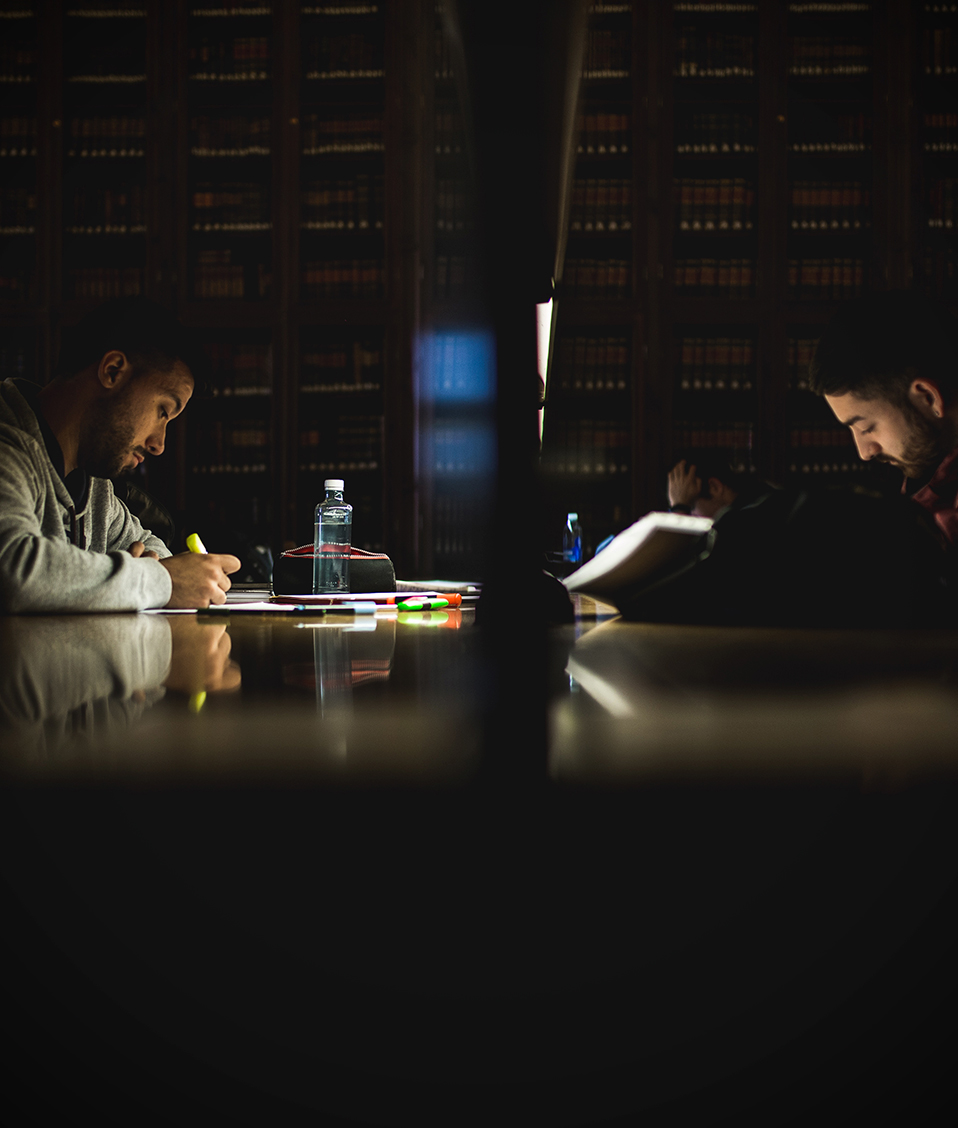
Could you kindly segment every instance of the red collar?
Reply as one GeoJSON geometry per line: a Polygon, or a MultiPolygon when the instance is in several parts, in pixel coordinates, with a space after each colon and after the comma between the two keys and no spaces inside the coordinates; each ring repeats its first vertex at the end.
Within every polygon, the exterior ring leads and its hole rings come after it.
{"type": "MultiPolygon", "coordinates": [[[[932,508],[945,499],[951,504],[955,504],[958,491],[958,448],[954,448],[943,460],[929,481],[913,495],[913,499],[927,508],[932,508]]],[[[905,483],[901,492],[906,492],[905,483]]]]}

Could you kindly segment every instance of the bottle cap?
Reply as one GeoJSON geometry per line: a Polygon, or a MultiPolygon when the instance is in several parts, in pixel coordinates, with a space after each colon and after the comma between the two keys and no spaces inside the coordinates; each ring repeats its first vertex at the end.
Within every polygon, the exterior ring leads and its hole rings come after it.
{"type": "Polygon", "coordinates": [[[577,512],[569,512],[567,515],[567,520],[573,522],[578,520],[578,516],[577,512]]]}
{"type": "Polygon", "coordinates": [[[344,480],[340,479],[329,479],[324,481],[324,488],[328,490],[330,489],[342,491],[344,487],[344,480]]]}

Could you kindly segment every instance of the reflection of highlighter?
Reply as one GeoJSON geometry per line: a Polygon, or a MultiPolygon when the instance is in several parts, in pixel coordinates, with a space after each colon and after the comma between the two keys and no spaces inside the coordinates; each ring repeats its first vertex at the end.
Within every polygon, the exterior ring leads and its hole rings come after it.
{"type": "Polygon", "coordinates": [[[207,695],[205,691],[201,691],[196,693],[191,694],[189,699],[188,706],[189,711],[194,714],[199,714],[203,707],[207,695]]]}
{"type": "Polygon", "coordinates": [[[207,551],[203,543],[198,534],[192,532],[186,539],[187,548],[192,553],[207,555],[207,551]]]}
{"type": "Polygon", "coordinates": [[[406,625],[416,625],[440,627],[446,624],[449,620],[448,614],[434,611],[419,611],[411,612],[402,611],[397,616],[397,622],[406,625]]]}

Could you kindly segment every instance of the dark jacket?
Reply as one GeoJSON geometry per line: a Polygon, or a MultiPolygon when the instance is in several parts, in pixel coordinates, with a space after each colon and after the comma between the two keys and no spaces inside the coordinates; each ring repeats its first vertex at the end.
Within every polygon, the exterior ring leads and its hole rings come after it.
{"type": "Polygon", "coordinates": [[[701,553],[689,564],[634,593],[619,604],[625,618],[647,621],[760,626],[850,627],[900,627],[953,625],[956,620],[947,546],[941,532],[925,511],[905,497],[888,498],[849,487],[812,490],[772,489],[749,504],[727,509],[704,540],[701,553]]]}

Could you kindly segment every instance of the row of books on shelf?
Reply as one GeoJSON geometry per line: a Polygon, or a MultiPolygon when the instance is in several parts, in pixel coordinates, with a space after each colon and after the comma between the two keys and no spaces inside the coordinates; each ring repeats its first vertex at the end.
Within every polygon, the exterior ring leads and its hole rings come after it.
{"type": "Polygon", "coordinates": [[[853,446],[853,440],[850,432],[847,428],[832,426],[818,422],[799,423],[791,428],[789,434],[789,445],[793,448],[817,447],[838,448],[853,446]]]}
{"type": "Polygon", "coordinates": [[[738,299],[752,296],[755,279],[755,264],[753,260],[744,258],[727,259],[701,258],[677,259],[674,264],[674,287],[681,295],[738,299]]]}
{"type": "Polygon", "coordinates": [[[790,387],[794,390],[801,391],[809,391],[809,366],[812,360],[817,342],[817,338],[789,338],[787,342],[787,361],[790,387]]]}
{"type": "Polygon", "coordinates": [[[191,155],[199,157],[236,156],[261,156],[270,154],[270,118],[266,116],[242,116],[232,115],[227,117],[219,116],[197,116],[192,118],[190,123],[191,155]]]}
{"type": "Polygon", "coordinates": [[[34,231],[37,205],[37,196],[34,188],[23,186],[6,186],[0,192],[0,230],[7,234],[20,233],[30,233],[34,231]]]}
{"type": "Polygon", "coordinates": [[[270,44],[268,36],[255,37],[239,37],[223,40],[202,39],[199,43],[190,46],[188,53],[189,75],[191,79],[201,81],[234,81],[263,80],[269,78],[270,44]]]}
{"type": "Polygon", "coordinates": [[[200,182],[191,196],[193,231],[223,231],[248,232],[269,230],[271,226],[267,186],[256,183],[225,183],[216,185],[200,182]]]}
{"type": "Polygon", "coordinates": [[[702,32],[694,28],[682,28],[677,35],[674,75],[681,78],[708,78],[715,79],[752,78],[755,73],[755,45],[753,36],[723,32],[712,29],[702,32]]]}
{"type": "Polygon", "coordinates": [[[755,363],[755,342],[750,338],[708,337],[686,337],[677,339],[677,384],[681,391],[749,391],[753,386],[755,363]]]}
{"type": "Polygon", "coordinates": [[[385,210],[384,180],[382,174],[359,173],[348,179],[308,181],[303,194],[302,226],[308,229],[323,230],[382,230],[385,210]]]}
{"type": "Polygon", "coordinates": [[[0,158],[7,157],[24,157],[37,155],[36,141],[37,133],[36,116],[7,116],[0,118],[0,158]]]}
{"type": "Polygon", "coordinates": [[[677,216],[678,231],[683,232],[738,232],[751,230],[753,226],[752,214],[755,198],[753,185],[742,178],[696,179],[679,178],[674,181],[673,193],[677,216]]]}
{"type": "Polygon", "coordinates": [[[925,113],[923,120],[925,135],[924,150],[928,152],[951,153],[958,152],[958,113],[952,112],[925,113]]]}
{"type": "Polygon", "coordinates": [[[304,53],[304,77],[310,80],[366,79],[382,78],[384,74],[384,54],[382,41],[360,32],[341,35],[322,35],[308,41],[304,53]]]}
{"type": "Polygon", "coordinates": [[[460,114],[454,110],[441,110],[436,113],[434,142],[435,154],[442,156],[461,155],[465,150],[465,133],[464,124],[460,114]]]}
{"type": "Polygon", "coordinates": [[[809,230],[850,230],[870,226],[871,193],[869,187],[858,181],[795,181],[790,188],[790,225],[792,229],[809,230]]]}
{"type": "Polygon", "coordinates": [[[820,77],[849,78],[860,77],[869,73],[871,69],[872,44],[837,36],[795,36],[790,39],[790,55],[789,74],[798,77],[820,77]]]}
{"type": "Polygon", "coordinates": [[[337,469],[368,470],[378,469],[382,460],[383,438],[383,416],[340,416],[337,422],[335,437],[331,439],[328,433],[319,424],[302,428],[299,435],[300,469],[333,471],[337,469]]]}
{"type": "Polygon", "coordinates": [[[306,155],[321,155],[333,153],[363,153],[383,151],[383,116],[367,109],[354,114],[329,117],[312,113],[302,117],[301,130],[302,151],[306,155]]]}
{"type": "Polygon", "coordinates": [[[360,298],[377,298],[383,295],[385,287],[385,269],[382,259],[350,259],[307,262],[302,273],[302,291],[304,299],[311,300],[333,297],[360,298]]]}
{"type": "Polygon", "coordinates": [[[585,113],[580,115],[577,125],[577,153],[587,155],[618,155],[630,152],[631,142],[631,119],[628,113],[585,113]]]}
{"type": "Polygon", "coordinates": [[[353,341],[349,342],[336,342],[311,347],[301,355],[301,378],[300,391],[306,393],[366,392],[380,390],[382,377],[382,350],[380,345],[374,342],[353,341]]]}
{"type": "Polygon", "coordinates": [[[820,153],[851,154],[865,152],[870,148],[872,139],[872,116],[862,111],[855,113],[830,113],[827,123],[817,122],[813,128],[799,126],[799,130],[813,135],[791,141],[789,147],[792,152],[814,154],[820,153]]]}
{"type": "Polygon", "coordinates": [[[829,460],[816,456],[810,459],[806,455],[805,459],[791,461],[788,469],[791,474],[800,475],[810,475],[825,474],[829,475],[846,474],[859,474],[862,470],[862,463],[852,458],[845,458],[829,460]]]}
{"type": "Polygon", "coordinates": [[[70,120],[68,157],[108,156],[142,156],[144,152],[143,144],[146,133],[146,122],[144,116],[119,116],[74,118],[70,120]]]}
{"type": "Polygon", "coordinates": [[[554,382],[560,390],[573,392],[586,391],[622,392],[629,389],[631,382],[630,375],[628,338],[624,336],[592,336],[581,335],[573,337],[563,336],[556,343],[554,382]]]}
{"type": "Polygon", "coordinates": [[[469,557],[477,550],[476,530],[482,526],[478,518],[478,505],[474,500],[460,496],[450,497],[439,495],[434,500],[432,510],[432,543],[436,557],[446,564],[453,564],[464,557],[469,557]]]}
{"type": "Polygon", "coordinates": [[[0,41],[0,78],[3,82],[12,84],[34,81],[37,57],[36,50],[32,47],[12,40],[0,41]]]}
{"type": "Polygon", "coordinates": [[[448,425],[441,425],[432,427],[428,438],[434,472],[441,477],[468,478],[488,473],[494,460],[493,440],[490,434],[478,428],[448,425]]]}
{"type": "Polygon", "coordinates": [[[695,112],[679,124],[676,131],[683,139],[676,144],[676,154],[690,155],[751,153],[755,151],[755,131],[754,120],[751,116],[736,112],[726,111],[722,112],[695,112]]]}
{"type": "Polygon", "coordinates": [[[790,295],[800,300],[843,300],[860,295],[864,287],[864,261],[856,258],[788,259],[787,276],[790,295]]]}
{"type": "Polygon", "coordinates": [[[72,234],[118,234],[141,233],[146,230],[145,191],[142,183],[120,183],[110,187],[90,185],[80,185],[74,191],[71,208],[66,221],[66,231],[72,234]]]}
{"type": "Polygon", "coordinates": [[[629,430],[619,422],[611,420],[583,420],[575,422],[552,420],[547,423],[540,466],[543,473],[549,475],[611,476],[628,474],[631,464],[631,438],[629,430]]]}
{"type": "Polygon", "coordinates": [[[927,221],[929,227],[951,229],[955,228],[956,212],[956,202],[958,202],[958,178],[953,177],[935,179],[930,182],[927,197],[927,221]]]}
{"type": "Polygon", "coordinates": [[[629,32],[621,30],[591,29],[588,34],[583,70],[583,77],[587,79],[616,79],[629,77],[631,67],[631,36],[629,32]]]}
{"type": "Polygon", "coordinates": [[[272,283],[271,268],[265,263],[233,263],[231,248],[221,249],[206,249],[198,251],[193,272],[193,294],[196,299],[262,299],[270,295],[272,283]]]}
{"type": "Polygon", "coordinates": [[[632,291],[631,264],[627,259],[614,259],[602,260],[587,258],[571,258],[566,260],[563,279],[564,287],[574,296],[584,298],[625,298],[630,296],[632,291]]]}
{"type": "Polygon", "coordinates": [[[473,264],[469,256],[437,254],[436,257],[434,291],[435,298],[439,300],[449,300],[462,297],[468,288],[473,264]]]}
{"type": "Polygon", "coordinates": [[[445,233],[461,232],[471,230],[473,225],[473,209],[469,183],[463,179],[453,179],[441,178],[436,181],[435,210],[437,231],[445,233]]]}
{"type": "Polygon", "coordinates": [[[194,454],[193,472],[202,474],[263,473],[268,469],[270,438],[270,427],[260,419],[228,422],[222,420],[204,421],[197,427],[194,454]]]}
{"type": "Polygon", "coordinates": [[[439,80],[446,81],[451,80],[454,76],[449,42],[441,27],[437,26],[434,32],[434,77],[439,80]]]}
{"type": "Polygon", "coordinates": [[[953,29],[949,25],[937,28],[925,28],[922,34],[922,61],[925,74],[933,77],[948,76],[958,74],[958,58],[953,47],[953,29]]]}
{"type": "Polygon", "coordinates": [[[730,450],[742,453],[751,452],[753,445],[754,423],[748,420],[728,421],[702,420],[676,420],[673,429],[673,445],[676,450],[689,452],[703,450],[730,450]]]}
{"type": "Polygon", "coordinates": [[[586,178],[573,181],[570,218],[570,231],[593,233],[629,231],[632,227],[632,183],[630,179],[602,179],[586,178]]]}
{"type": "Polygon", "coordinates": [[[67,291],[75,299],[91,299],[104,300],[113,298],[138,296],[143,293],[143,285],[144,271],[142,266],[99,266],[70,269],[67,273],[67,291]]]}
{"type": "Polygon", "coordinates": [[[234,344],[227,342],[209,342],[204,347],[209,359],[212,379],[212,395],[217,396],[244,396],[270,393],[272,382],[272,350],[269,344],[234,344]]]}

